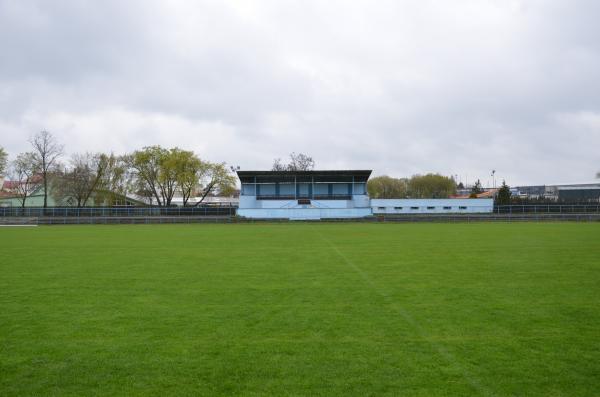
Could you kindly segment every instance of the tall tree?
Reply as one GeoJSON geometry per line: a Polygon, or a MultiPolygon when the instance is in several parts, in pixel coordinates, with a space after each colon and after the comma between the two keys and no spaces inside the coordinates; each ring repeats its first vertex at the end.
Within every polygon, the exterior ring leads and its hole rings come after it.
{"type": "Polygon", "coordinates": [[[408,183],[410,197],[415,198],[447,198],[456,193],[456,184],[454,178],[443,176],[439,174],[434,174],[430,173],[425,175],[415,175],[411,177],[408,183]]]}
{"type": "Polygon", "coordinates": [[[73,199],[77,207],[82,207],[86,205],[92,195],[100,184],[107,167],[106,155],[100,154],[85,153],[72,155],[70,167],[59,173],[59,175],[54,179],[55,185],[52,190],[60,198],[69,198],[73,199]]]}
{"type": "Polygon", "coordinates": [[[229,168],[226,165],[226,163],[212,163],[207,169],[205,174],[201,176],[202,188],[202,195],[200,200],[194,205],[199,205],[211,192],[216,191],[220,194],[230,194],[235,189],[236,179],[229,168]]]}
{"type": "Polygon", "coordinates": [[[161,163],[169,151],[159,146],[150,146],[134,152],[127,157],[127,162],[132,169],[138,186],[138,190],[149,192],[156,200],[160,207],[164,202],[160,193],[159,179],[161,172],[161,163]]]}
{"type": "Polygon", "coordinates": [[[401,198],[406,198],[408,194],[408,181],[404,178],[395,178],[384,175],[372,178],[370,178],[367,184],[367,190],[370,197],[378,199],[401,198]]]}
{"type": "Polygon", "coordinates": [[[177,182],[182,195],[183,202],[183,206],[187,205],[189,200],[192,195],[199,186],[201,178],[207,173],[211,165],[209,162],[205,162],[201,160],[191,151],[183,151],[179,154],[177,178],[177,182]]]}
{"type": "Polygon", "coordinates": [[[290,155],[290,162],[286,164],[282,163],[280,158],[275,159],[272,168],[273,171],[304,171],[313,170],[315,165],[313,158],[305,154],[292,152],[290,155]]]}
{"type": "Polygon", "coordinates": [[[1,147],[0,148],[0,176],[3,176],[5,173],[7,169],[8,161],[8,156],[5,150],[1,147]]]}
{"type": "Polygon", "coordinates": [[[127,161],[127,156],[116,156],[113,153],[109,154],[102,154],[100,159],[102,167],[104,171],[96,189],[95,200],[98,203],[102,203],[110,206],[119,204],[122,197],[126,196],[132,185],[132,175],[129,171],[129,167],[127,161]]]}
{"type": "Polygon", "coordinates": [[[500,205],[506,205],[510,204],[511,198],[511,194],[510,187],[506,184],[504,180],[503,180],[502,184],[497,193],[497,203],[500,205]]]}
{"type": "Polygon", "coordinates": [[[178,183],[180,175],[184,168],[183,164],[189,159],[190,155],[193,156],[193,152],[189,152],[178,148],[173,148],[164,152],[159,163],[159,171],[157,180],[160,194],[164,205],[170,206],[173,198],[178,189],[178,183]]]}
{"type": "Polygon", "coordinates": [[[11,179],[16,183],[14,188],[21,201],[21,207],[25,207],[26,201],[29,196],[39,188],[41,180],[40,175],[39,164],[35,154],[31,152],[20,153],[15,160],[11,164],[11,179]]]}
{"type": "Polygon", "coordinates": [[[470,197],[472,198],[476,198],[478,194],[482,193],[484,191],[480,181],[478,178],[477,180],[473,186],[472,185],[470,197]]]}
{"type": "Polygon", "coordinates": [[[186,205],[195,187],[203,177],[207,180],[208,191],[203,191],[204,197],[213,189],[223,184],[227,179],[225,174],[229,175],[229,170],[224,168],[224,164],[211,164],[200,161],[194,153],[177,148],[167,149],[157,146],[143,148],[129,156],[129,163],[134,171],[138,184],[138,192],[152,195],[160,206],[169,206],[176,192],[181,191],[186,205]]]}
{"type": "Polygon", "coordinates": [[[63,154],[63,147],[50,132],[43,130],[31,138],[30,142],[33,148],[33,152],[38,166],[37,166],[42,177],[42,181],[44,188],[44,198],[43,207],[47,208],[47,203],[49,180],[49,175],[52,168],[57,162],[58,158],[63,154]]]}

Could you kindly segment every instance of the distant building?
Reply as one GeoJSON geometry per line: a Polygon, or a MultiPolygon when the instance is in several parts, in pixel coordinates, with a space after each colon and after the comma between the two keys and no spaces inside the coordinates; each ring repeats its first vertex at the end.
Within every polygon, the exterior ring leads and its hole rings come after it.
{"type": "Polygon", "coordinates": [[[600,202],[600,181],[594,181],[592,182],[586,182],[562,184],[523,186],[516,187],[519,197],[525,198],[553,200],[563,202],[600,202]]]}
{"type": "MultiPolygon", "coordinates": [[[[3,188],[0,192],[0,207],[22,207],[22,197],[19,196],[17,190],[18,182],[4,180],[3,188]]],[[[28,195],[25,201],[25,207],[42,207],[44,202],[44,186],[40,184],[32,193],[28,195]]],[[[72,197],[66,197],[58,199],[50,192],[47,198],[47,205],[50,207],[72,207],[76,205],[76,200],[72,197]]],[[[113,205],[123,206],[136,205],[146,205],[142,202],[130,197],[119,194],[113,193],[111,198],[115,201],[113,205]]],[[[104,198],[100,199],[95,197],[96,193],[94,193],[87,202],[86,207],[99,206],[108,205],[104,202],[99,202],[100,200],[104,201],[104,198]]]]}
{"type": "MultiPolygon", "coordinates": [[[[239,197],[231,196],[233,197],[219,196],[207,196],[199,203],[201,197],[191,197],[188,201],[186,205],[189,206],[197,205],[220,206],[226,206],[237,207],[239,204],[239,197]]],[[[177,196],[172,198],[171,204],[175,206],[183,206],[183,197],[177,196]]]]}

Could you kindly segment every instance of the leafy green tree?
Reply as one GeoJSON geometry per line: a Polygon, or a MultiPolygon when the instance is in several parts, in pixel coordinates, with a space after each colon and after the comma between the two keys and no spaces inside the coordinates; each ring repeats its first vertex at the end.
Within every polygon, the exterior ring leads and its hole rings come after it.
{"type": "Polygon", "coordinates": [[[183,202],[183,206],[186,206],[190,198],[196,191],[200,184],[200,180],[210,167],[210,163],[202,161],[191,151],[182,151],[177,154],[177,183],[182,195],[183,202]]]}
{"type": "Polygon", "coordinates": [[[0,176],[3,176],[7,169],[8,161],[8,155],[5,150],[1,147],[0,148],[0,176]]]}
{"type": "Polygon", "coordinates": [[[503,182],[497,193],[497,203],[500,205],[506,205],[510,204],[511,198],[511,196],[510,187],[506,185],[505,181],[503,179],[503,182]]]}
{"type": "Polygon", "coordinates": [[[168,150],[158,146],[150,146],[134,152],[127,156],[127,162],[133,173],[139,191],[147,191],[156,201],[159,206],[166,204],[163,200],[161,192],[161,187],[159,179],[165,180],[161,173],[161,168],[165,158],[168,156],[168,150]]]}
{"type": "Polygon", "coordinates": [[[430,173],[425,175],[415,175],[408,180],[409,194],[411,198],[447,198],[456,193],[456,184],[453,178],[440,175],[441,174],[434,174],[430,173]]]}
{"type": "Polygon", "coordinates": [[[204,174],[201,177],[202,197],[195,205],[199,205],[210,193],[215,192],[224,195],[230,194],[235,190],[236,182],[236,177],[231,172],[230,168],[224,163],[211,163],[204,174]]]}
{"type": "Polygon", "coordinates": [[[181,191],[185,206],[198,186],[202,195],[201,199],[198,203],[202,202],[207,195],[215,191],[222,192],[235,187],[236,180],[225,163],[211,163],[200,160],[193,152],[183,150],[178,148],[166,149],[159,146],[150,146],[134,152],[127,156],[127,161],[132,171],[138,193],[149,195],[155,199],[159,206],[169,206],[176,192],[181,191]]]}
{"type": "Polygon", "coordinates": [[[172,199],[177,191],[178,185],[178,178],[180,170],[180,163],[182,162],[182,158],[186,152],[178,148],[173,148],[167,150],[162,156],[159,162],[159,166],[158,179],[157,179],[159,191],[164,205],[169,206],[171,205],[172,199]]]}
{"type": "Polygon", "coordinates": [[[406,198],[408,193],[408,181],[403,178],[395,178],[385,175],[369,179],[367,186],[368,195],[372,198],[406,198]]]}

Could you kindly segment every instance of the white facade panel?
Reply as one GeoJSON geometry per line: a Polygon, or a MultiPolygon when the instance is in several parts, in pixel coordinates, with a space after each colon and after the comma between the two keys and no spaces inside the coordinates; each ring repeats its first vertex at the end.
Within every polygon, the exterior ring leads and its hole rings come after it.
{"type": "Polygon", "coordinates": [[[255,208],[240,208],[237,215],[249,218],[272,219],[294,219],[298,220],[307,219],[315,219],[358,218],[371,216],[371,208],[268,208],[259,209],[255,208]]]}
{"type": "Polygon", "coordinates": [[[371,206],[373,214],[408,214],[431,213],[489,213],[493,212],[493,199],[371,199],[371,206]]]}

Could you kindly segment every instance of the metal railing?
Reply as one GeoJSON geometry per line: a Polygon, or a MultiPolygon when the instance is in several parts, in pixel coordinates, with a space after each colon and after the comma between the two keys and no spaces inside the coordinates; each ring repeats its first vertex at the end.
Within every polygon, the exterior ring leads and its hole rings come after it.
{"type": "Polygon", "coordinates": [[[520,205],[516,204],[508,205],[494,205],[494,213],[499,214],[542,214],[546,213],[557,214],[573,214],[596,213],[600,213],[600,203],[596,204],[528,204],[520,205]]]}
{"type": "Polygon", "coordinates": [[[232,206],[209,206],[187,207],[131,207],[50,207],[46,208],[38,207],[0,207],[0,217],[136,217],[167,216],[171,217],[182,216],[235,216],[237,208],[232,206]]]}
{"type": "Polygon", "coordinates": [[[306,194],[296,195],[259,195],[255,197],[259,200],[290,200],[303,199],[326,200],[351,200],[353,195],[341,194],[318,194],[310,195],[306,194]]]}

